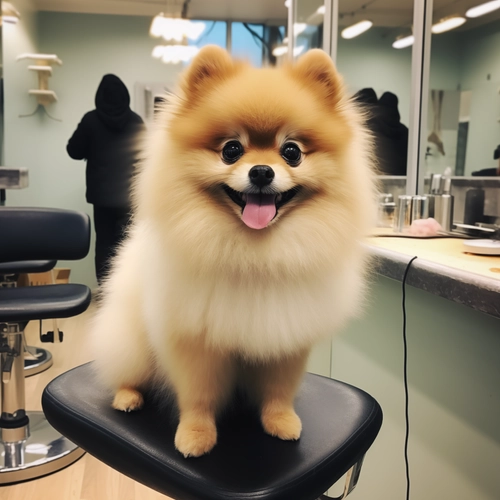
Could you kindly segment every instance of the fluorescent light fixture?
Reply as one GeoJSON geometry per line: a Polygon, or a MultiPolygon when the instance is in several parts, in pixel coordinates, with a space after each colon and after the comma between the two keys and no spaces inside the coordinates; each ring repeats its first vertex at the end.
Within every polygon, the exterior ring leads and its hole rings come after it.
{"type": "Polygon", "coordinates": [[[456,28],[464,24],[467,20],[463,17],[454,15],[454,16],[447,17],[441,20],[437,23],[432,26],[431,31],[435,34],[439,34],[456,28]]]}
{"type": "Polygon", "coordinates": [[[295,36],[297,36],[304,32],[306,29],[308,25],[305,23],[295,23],[294,26],[293,32],[295,36]]]}
{"type": "Polygon", "coordinates": [[[272,51],[273,56],[278,57],[285,55],[288,51],[288,47],[284,45],[282,45],[274,48],[272,51]]]}
{"type": "Polygon", "coordinates": [[[363,33],[372,27],[373,23],[368,20],[363,20],[352,25],[342,30],[341,34],[342,38],[347,39],[351,39],[363,33]]]}
{"type": "Polygon", "coordinates": [[[153,20],[150,29],[150,35],[157,38],[162,36],[166,41],[171,41],[181,42],[184,38],[188,38],[194,41],[198,39],[205,28],[205,24],[201,22],[193,22],[189,20],[181,18],[177,18],[165,17],[163,13],[159,13],[153,20]]]}
{"type": "Polygon", "coordinates": [[[164,50],[164,46],[158,45],[159,46],[155,46],[152,52],[152,57],[155,58],[159,59],[163,56],[164,50]]]}
{"type": "Polygon", "coordinates": [[[396,49],[402,49],[410,46],[413,45],[414,41],[414,36],[412,35],[407,35],[405,36],[399,37],[393,42],[392,47],[396,49]]]}
{"type": "MultiPolygon", "coordinates": [[[[280,45],[282,46],[278,46],[273,49],[272,53],[275,57],[279,57],[284,55],[288,53],[288,47],[285,45],[280,45]]],[[[294,47],[293,51],[294,57],[296,57],[302,53],[306,47],[303,45],[300,46],[294,47]]]]}
{"type": "Polygon", "coordinates": [[[285,0],[284,4],[286,8],[290,8],[291,4],[291,0],[285,0]]]}
{"type": "Polygon", "coordinates": [[[181,62],[187,62],[197,54],[199,50],[199,48],[193,45],[189,46],[185,45],[166,45],[163,50],[162,61],[166,63],[170,63],[175,64],[181,62]]]}
{"type": "Polygon", "coordinates": [[[500,8],[500,0],[493,0],[468,9],[465,14],[467,18],[476,18],[494,11],[500,8]]]}
{"type": "Polygon", "coordinates": [[[306,46],[302,45],[300,46],[294,47],[293,52],[293,54],[295,57],[299,55],[304,51],[305,47],[306,46]]]}
{"type": "Polygon", "coordinates": [[[325,13],[325,5],[321,5],[323,6],[318,7],[317,11],[316,9],[316,14],[320,15],[324,15],[325,13]]]}
{"type": "Polygon", "coordinates": [[[156,16],[153,19],[152,23],[150,27],[150,35],[154,37],[158,37],[162,36],[166,21],[166,19],[163,14],[164,13],[161,13],[156,16]]]}

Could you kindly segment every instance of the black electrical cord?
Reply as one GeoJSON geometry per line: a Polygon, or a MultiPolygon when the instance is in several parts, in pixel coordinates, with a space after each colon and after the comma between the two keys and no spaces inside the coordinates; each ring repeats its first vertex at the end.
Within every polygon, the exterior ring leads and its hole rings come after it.
{"type": "Polygon", "coordinates": [[[409,395],[408,372],[408,351],[406,325],[407,321],[406,314],[406,281],[409,270],[412,264],[417,259],[417,255],[409,261],[405,270],[402,282],[402,301],[403,323],[403,345],[404,359],[403,363],[405,398],[405,432],[404,453],[406,477],[406,500],[410,500],[410,472],[408,448],[410,427],[409,410],[409,395]]]}

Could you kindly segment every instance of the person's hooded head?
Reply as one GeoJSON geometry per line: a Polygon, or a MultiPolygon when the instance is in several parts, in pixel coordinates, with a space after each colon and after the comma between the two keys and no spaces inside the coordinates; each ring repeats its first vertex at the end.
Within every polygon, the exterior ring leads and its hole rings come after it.
{"type": "Polygon", "coordinates": [[[385,92],[380,98],[378,102],[379,106],[382,106],[385,110],[386,115],[392,119],[398,122],[400,121],[400,114],[398,108],[398,97],[394,93],[390,92],[385,92]]]}
{"type": "Polygon", "coordinates": [[[357,92],[353,95],[353,99],[357,102],[364,104],[372,105],[377,103],[377,97],[376,93],[373,88],[363,88],[357,92]]]}
{"type": "Polygon", "coordinates": [[[112,74],[106,74],[103,78],[96,92],[95,101],[96,108],[99,118],[109,127],[115,129],[123,129],[129,120],[131,112],[130,107],[130,95],[124,83],[116,76],[112,74]]]}

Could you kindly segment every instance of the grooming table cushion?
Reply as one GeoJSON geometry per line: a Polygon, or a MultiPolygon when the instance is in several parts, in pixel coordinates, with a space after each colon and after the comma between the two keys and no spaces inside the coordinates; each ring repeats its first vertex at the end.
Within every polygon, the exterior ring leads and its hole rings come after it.
{"type": "Polygon", "coordinates": [[[174,436],[178,420],[176,408],[172,398],[155,405],[154,398],[146,398],[146,406],[138,412],[124,413],[111,408],[112,395],[97,385],[91,363],[76,368],[58,377],[46,387],[42,400],[45,416],[54,427],[88,452],[117,470],[150,487],[176,499],[189,500],[315,500],[361,459],[376,437],[382,422],[382,412],[377,402],[365,392],[344,383],[307,373],[296,401],[296,409],[303,422],[303,435],[297,442],[285,442],[265,434],[257,416],[247,409],[243,411],[236,406],[218,420],[218,443],[211,453],[200,458],[184,458],[174,447],[174,436]]]}

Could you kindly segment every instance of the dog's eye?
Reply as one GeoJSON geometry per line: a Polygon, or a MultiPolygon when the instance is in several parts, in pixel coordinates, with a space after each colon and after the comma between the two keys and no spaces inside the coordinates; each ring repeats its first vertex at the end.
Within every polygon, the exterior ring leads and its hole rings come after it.
{"type": "Polygon", "coordinates": [[[281,155],[289,165],[293,167],[298,165],[302,158],[302,153],[299,147],[294,143],[288,142],[283,145],[280,152],[281,155]]]}
{"type": "Polygon", "coordinates": [[[244,154],[244,149],[241,143],[237,141],[230,141],[225,144],[222,150],[222,157],[225,162],[230,164],[235,162],[244,154]]]}

